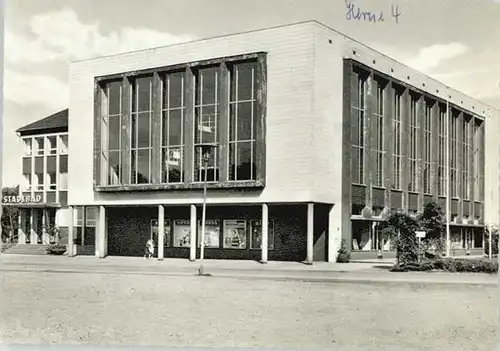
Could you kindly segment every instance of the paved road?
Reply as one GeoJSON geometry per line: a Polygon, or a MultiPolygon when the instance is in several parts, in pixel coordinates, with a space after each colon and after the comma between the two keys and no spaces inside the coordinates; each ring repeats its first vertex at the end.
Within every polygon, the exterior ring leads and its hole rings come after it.
{"type": "Polygon", "coordinates": [[[128,344],[173,347],[269,347],[283,349],[367,350],[493,350],[496,341],[498,292],[495,286],[450,286],[442,285],[338,283],[334,284],[233,279],[229,278],[127,274],[87,274],[2,271],[0,297],[1,304],[0,339],[4,343],[28,342],[33,343],[128,344]]]}
{"type": "MultiPolygon", "coordinates": [[[[312,282],[328,282],[332,283],[345,282],[398,283],[405,282],[482,285],[496,286],[500,282],[497,275],[478,273],[414,272],[400,273],[392,273],[387,270],[392,264],[387,262],[367,263],[350,263],[346,264],[318,262],[311,266],[295,262],[279,262],[273,261],[263,265],[253,261],[206,260],[205,265],[205,271],[215,277],[272,280],[296,280],[312,282]]],[[[38,256],[4,255],[0,257],[0,271],[23,272],[49,272],[91,274],[133,274],[140,275],[191,276],[195,275],[199,267],[199,262],[191,262],[179,259],[167,259],[163,261],[153,260],[144,260],[139,258],[109,257],[105,259],[97,259],[93,257],[83,256],[72,258],[57,256],[38,256]]]]}

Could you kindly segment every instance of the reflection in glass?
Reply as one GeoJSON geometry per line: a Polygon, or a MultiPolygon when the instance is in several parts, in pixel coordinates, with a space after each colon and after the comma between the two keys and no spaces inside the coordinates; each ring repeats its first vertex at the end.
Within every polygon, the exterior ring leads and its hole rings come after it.
{"type": "Polygon", "coordinates": [[[106,86],[105,93],[107,99],[108,115],[117,115],[121,114],[121,109],[122,87],[122,83],[121,79],[116,81],[108,82],[106,86]]]}
{"type": "Polygon", "coordinates": [[[23,151],[24,156],[31,156],[32,154],[32,139],[30,138],[24,138],[23,141],[23,147],[24,153],[23,151]]]}
{"type": "Polygon", "coordinates": [[[108,157],[108,184],[111,185],[118,185],[120,182],[120,173],[121,175],[120,166],[120,151],[109,151],[108,157]]]}
{"type": "Polygon", "coordinates": [[[247,63],[237,64],[230,67],[230,100],[229,123],[229,145],[228,149],[229,167],[229,179],[232,181],[250,180],[255,179],[255,170],[256,166],[255,161],[255,142],[256,116],[255,69],[256,65],[254,61],[247,63]]]}

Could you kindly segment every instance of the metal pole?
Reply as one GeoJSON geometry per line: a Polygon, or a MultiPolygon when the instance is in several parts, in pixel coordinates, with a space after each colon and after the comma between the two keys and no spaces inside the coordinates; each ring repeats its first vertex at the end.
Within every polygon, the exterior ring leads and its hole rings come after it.
{"type": "Polygon", "coordinates": [[[490,225],[489,230],[489,251],[488,256],[490,260],[492,257],[492,229],[490,225]]]}
{"type": "Polygon", "coordinates": [[[202,224],[200,250],[200,262],[199,275],[204,275],[204,268],[203,264],[204,256],[204,246],[205,232],[206,210],[207,187],[207,167],[208,161],[206,157],[204,159],[204,166],[205,170],[204,179],[203,203],[202,212],[202,224]]]}
{"type": "Polygon", "coordinates": [[[450,178],[450,122],[451,124],[449,103],[447,99],[446,106],[447,115],[446,122],[446,169],[447,167],[446,176],[446,182],[447,186],[446,197],[446,257],[450,257],[450,221],[451,217],[450,210],[450,178]]]}

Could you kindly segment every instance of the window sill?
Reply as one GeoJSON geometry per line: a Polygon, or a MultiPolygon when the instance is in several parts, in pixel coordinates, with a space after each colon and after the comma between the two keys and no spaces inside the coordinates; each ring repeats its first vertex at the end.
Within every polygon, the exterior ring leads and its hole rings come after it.
{"type": "MultiPolygon", "coordinates": [[[[121,192],[144,191],[159,191],[164,190],[171,191],[180,190],[178,191],[189,190],[196,190],[203,189],[205,183],[198,183],[165,184],[134,184],[128,185],[98,186],[94,186],[94,191],[99,192],[121,192]]],[[[261,189],[265,187],[264,181],[239,181],[237,182],[229,182],[207,183],[207,189],[261,189]]]]}
{"type": "Polygon", "coordinates": [[[401,189],[391,188],[391,191],[394,192],[399,193],[403,193],[403,190],[401,189]]]}

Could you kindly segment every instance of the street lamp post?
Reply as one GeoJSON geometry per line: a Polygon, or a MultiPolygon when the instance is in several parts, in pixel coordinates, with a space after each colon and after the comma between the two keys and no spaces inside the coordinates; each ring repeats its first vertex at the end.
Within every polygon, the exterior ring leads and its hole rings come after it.
{"type": "Polygon", "coordinates": [[[492,228],[491,223],[488,227],[489,241],[488,245],[489,245],[488,249],[489,249],[488,253],[488,257],[491,261],[492,255],[492,228]]]}
{"type": "Polygon", "coordinates": [[[217,144],[213,143],[198,144],[197,147],[200,151],[202,156],[204,171],[203,197],[202,218],[202,224],[200,241],[200,265],[198,275],[202,276],[206,275],[204,272],[204,249],[206,213],[207,184],[207,175],[208,163],[212,150],[217,148],[217,144]]]}

